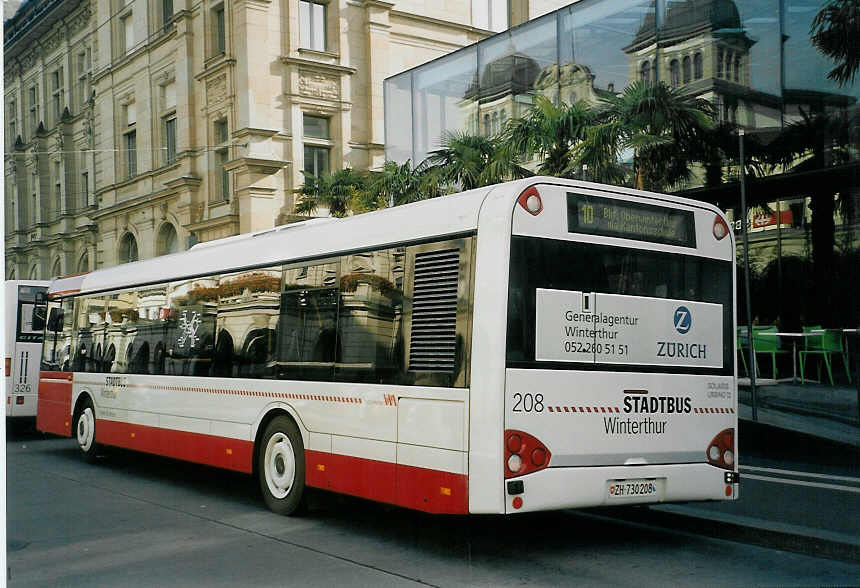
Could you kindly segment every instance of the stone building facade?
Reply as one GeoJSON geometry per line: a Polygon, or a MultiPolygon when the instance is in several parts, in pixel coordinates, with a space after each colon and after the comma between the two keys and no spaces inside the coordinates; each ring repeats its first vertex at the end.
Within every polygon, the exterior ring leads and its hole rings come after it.
{"type": "Polygon", "coordinates": [[[27,3],[5,24],[5,129],[6,278],[44,278],[98,268],[183,250],[198,242],[267,228],[293,220],[294,192],[304,182],[304,172],[318,173],[344,168],[378,168],[384,160],[383,80],[388,76],[443,55],[565,3],[551,0],[405,0],[394,3],[374,0],[71,0],[58,3],[38,0],[27,3]]]}

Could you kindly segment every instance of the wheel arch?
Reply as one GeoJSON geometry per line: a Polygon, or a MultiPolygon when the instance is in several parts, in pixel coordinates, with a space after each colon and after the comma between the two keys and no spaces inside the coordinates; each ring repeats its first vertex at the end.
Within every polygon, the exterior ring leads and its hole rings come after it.
{"type": "Polygon", "coordinates": [[[263,435],[268,425],[271,421],[279,416],[285,416],[291,419],[295,424],[302,438],[302,442],[305,448],[307,448],[309,439],[309,432],[303,424],[296,410],[291,406],[285,403],[275,403],[266,407],[261,413],[254,424],[253,433],[254,442],[252,456],[252,471],[255,476],[258,472],[258,467],[259,453],[263,435]]]}

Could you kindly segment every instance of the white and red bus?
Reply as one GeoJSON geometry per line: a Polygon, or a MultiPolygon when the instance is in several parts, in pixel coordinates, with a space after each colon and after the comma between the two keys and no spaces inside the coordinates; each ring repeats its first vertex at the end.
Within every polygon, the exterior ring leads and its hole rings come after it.
{"type": "Polygon", "coordinates": [[[4,286],[5,326],[5,374],[6,418],[36,418],[36,409],[39,368],[46,313],[48,281],[26,280],[8,280],[4,286]]]}
{"type": "Polygon", "coordinates": [[[51,285],[37,428],[76,439],[85,456],[92,457],[101,443],[256,474],[268,507],[286,515],[300,507],[307,486],[435,513],[508,513],[614,504],[733,499],[737,496],[734,245],[725,217],[713,206],[686,199],[583,182],[537,177],[342,219],[314,220],[197,245],[189,251],[54,281],[51,285]],[[70,349],[70,368],[61,368],[49,354],[54,342],[70,349]]]}

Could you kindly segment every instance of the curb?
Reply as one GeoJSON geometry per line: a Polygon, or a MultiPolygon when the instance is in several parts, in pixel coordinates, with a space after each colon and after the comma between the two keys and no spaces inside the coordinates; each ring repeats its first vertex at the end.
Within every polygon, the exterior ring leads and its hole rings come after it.
{"type": "Polygon", "coordinates": [[[830,532],[758,519],[712,512],[704,512],[695,508],[675,505],[651,505],[646,508],[623,509],[617,508],[601,510],[601,514],[610,518],[716,538],[798,553],[806,555],[856,563],[860,562],[860,538],[845,535],[840,533],[830,532]]]}

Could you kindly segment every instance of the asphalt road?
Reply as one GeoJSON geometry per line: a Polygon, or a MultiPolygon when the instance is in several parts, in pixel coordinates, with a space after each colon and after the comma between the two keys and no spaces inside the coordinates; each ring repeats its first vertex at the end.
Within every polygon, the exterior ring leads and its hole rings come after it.
{"type": "Polygon", "coordinates": [[[690,532],[616,520],[584,510],[511,517],[436,517],[323,493],[315,494],[308,514],[299,518],[280,517],[265,510],[255,481],[251,477],[114,449],[92,466],[80,460],[73,440],[18,432],[7,437],[7,538],[9,586],[408,586],[610,585],[615,586],[670,585],[854,585],[860,577],[860,565],[706,537],[690,532]]]}

